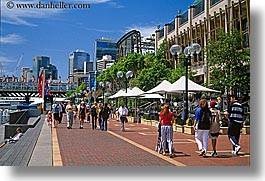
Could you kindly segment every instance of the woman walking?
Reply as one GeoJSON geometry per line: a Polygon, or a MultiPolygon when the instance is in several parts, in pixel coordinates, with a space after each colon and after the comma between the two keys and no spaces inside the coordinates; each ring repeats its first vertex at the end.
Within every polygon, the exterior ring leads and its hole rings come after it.
{"type": "Polygon", "coordinates": [[[83,129],[84,123],[86,116],[86,107],[85,102],[82,101],[80,105],[80,107],[78,111],[78,116],[80,120],[80,129],[83,129]]]}
{"type": "Polygon", "coordinates": [[[169,110],[169,105],[167,104],[166,103],[163,107],[162,111],[159,116],[159,120],[161,125],[161,141],[163,153],[163,155],[166,155],[166,144],[168,144],[169,154],[172,159],[174,157],[173,148],[173,129],[172,124],[174,120],[174,114],[170,111],[169,110]]]}
{"type": "Polygon", "coordinates": [[[196,109],[195,116],[194,126],[195,132],[195,141],[197,142],[198,148],[201,152],[199,155],[200,156],[206,157],[206,155],[208,148],[208,141],[210,128],[211,120],[211,113],[208,107],[208,104],[206,99],[201,99],[199,103],[199,107],[196,109]]]}

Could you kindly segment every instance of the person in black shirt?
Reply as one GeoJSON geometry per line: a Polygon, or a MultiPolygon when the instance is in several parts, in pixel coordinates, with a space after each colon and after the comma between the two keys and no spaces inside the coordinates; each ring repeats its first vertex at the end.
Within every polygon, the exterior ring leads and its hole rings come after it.
{"type": "Polygon", "coordinates": [[[80,120],[80,129],[83,129],[84,123],[84,121],[86,117],[86,107],[85,102],[82,101],[80,105],[80,107],[78,111],[78,115],[80,120]]]}
{"type": "Polygon", "coordinates": [[[110,116],[111,111],[109,107],[108,108],[108,103],[105,103],[103,108],[101,110],[101,117],[103,122],[102,123],[102,127],[101,129],[105,131],[107,131],[107,123],[108,119],[110,116]]]}
{"type": "Polygon", "coordinates": [[[243,125],[243,109],[242,104],[237,101],[235,95],[231,95],[230,98],[230,102],[228,109],[229,116],[228,131],[228,136],[229,140],[232,144],[233,145],[233,149],[232,154],[233,154],[237,155],[241,148],[240,144],[239,146],[240,131],[243,125]]]}
{"type": "Polygon", "coordinates": [[[96,101],[91,107],[90,109],[90,113],[92,120],[92,128],[93,130],[97,128],[97,115],[98,109],[96,101]]]}

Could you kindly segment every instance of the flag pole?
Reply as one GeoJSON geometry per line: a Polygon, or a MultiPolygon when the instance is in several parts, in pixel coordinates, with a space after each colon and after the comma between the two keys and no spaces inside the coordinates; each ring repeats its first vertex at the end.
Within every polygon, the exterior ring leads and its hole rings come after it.
{"type": "Polygon", "coordinates": [[[45,82],[45,70],[43,67],[42,72],[42,93],[43,105],[43,110],[46,111],[45,107],[44,106],[45,106],[44,99],[44,88],[45,84],[44,86],[45,82]]]}

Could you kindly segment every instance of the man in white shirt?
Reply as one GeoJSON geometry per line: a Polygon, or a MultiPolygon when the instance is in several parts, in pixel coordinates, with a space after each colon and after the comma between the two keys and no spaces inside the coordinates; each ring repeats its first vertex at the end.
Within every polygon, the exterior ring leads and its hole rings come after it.
{"type": "Polygon", "coordinates": [[[121,126],[122,126],[121,129],[124,133],[125,129],[124,124],[127,118],[126,117],[128,114],[128,109],[124,106],[126,105],[122,104],[121,105],[118,111],[120,116],[121,126]]]}
{"type": "Polygon", "coordinates": [[[73,110],[74,112],[73,108],[74,108],[72,101],[69,101],[68,105],[66,106],[67,120],[67,129],[72,129],[73,121],[73,110]]]}

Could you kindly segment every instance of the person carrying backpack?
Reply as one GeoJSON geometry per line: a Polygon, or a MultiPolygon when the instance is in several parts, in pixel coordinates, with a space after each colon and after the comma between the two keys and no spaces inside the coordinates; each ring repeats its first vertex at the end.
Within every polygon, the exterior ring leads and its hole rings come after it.
{"type": "Polygon", "coordinates": [[[101,111],[101,117],[103,122],[101,123],[103,123],[102,130],[107,131],[107,121],[110,115],[111,111],[109,107],[108,108],[108,103],[105,103],[104,106],[101,111]]]}
{"type": "Polygon", "coordinates": [[[199,155],[200,156],[206,157],[207,152],[208,148],[208,140],[211,122],[211,112],[208,107],[208,104],[206,99],[201,99],[199,103],[199,107],[196,110],[194,120],[195,138],[195,140],[198,146],[199,151],[201,151],[199,155]]]}
{"type": "Polygon", "coordinates": [[[78,110],[78,116],[80,119],[80,129],[83,129],[85,117],[86,117],[86,107],[85,102],[82,101],[78,110]]]}
{"type": "Polygon", "coordinates": [[[61,107],[57,102],[55,105],[54,103],[52,107],[53,109],[53,114],[54,124],[54,128],[57,128],[60,118],[61,114],[61,107]]]}
{"type": "Polygon", "coordinates": [[[216,107],[216,103],[215,101],[211,101],[210,104],[210,109],[212,118],[211,121],[210,132],[209,137],[211,138],[212,142],[212,148],[213,150],[211,154],[212,157],[217,157],[216,144],[217,146],[217,139],[219,135],[220,127],[220,122],[219,124],[220,118],[220,112],[216,107]]]}
{"type": "Polygon", "coordinates": [[[93,130],[97,128],[97,112],[98,106],[97,108],[97,104],[95,101],[94,105],[91,106],[90,113],[92,120],[92,128],[93,130]]]}

